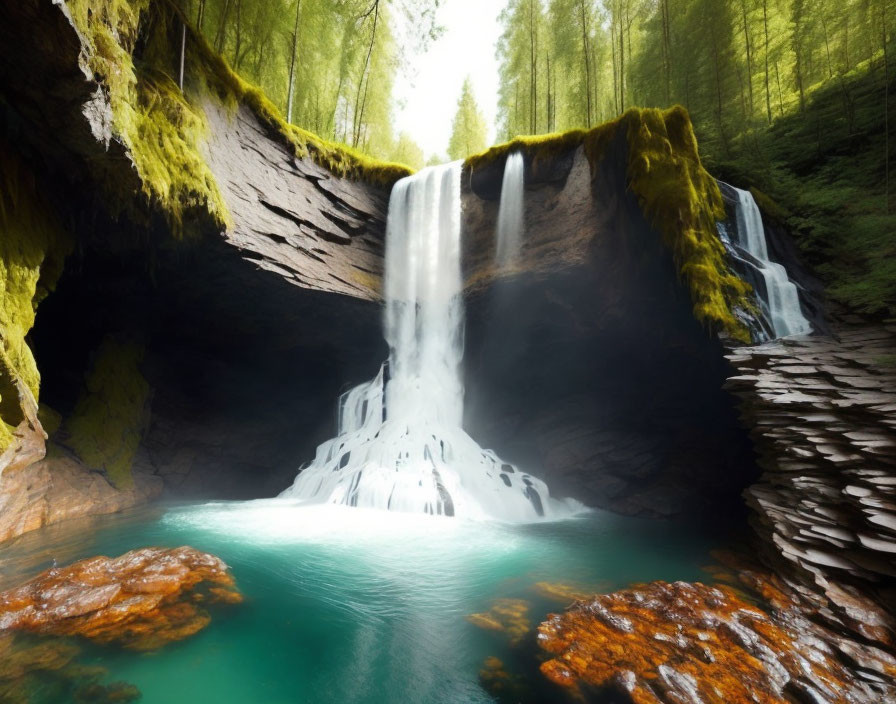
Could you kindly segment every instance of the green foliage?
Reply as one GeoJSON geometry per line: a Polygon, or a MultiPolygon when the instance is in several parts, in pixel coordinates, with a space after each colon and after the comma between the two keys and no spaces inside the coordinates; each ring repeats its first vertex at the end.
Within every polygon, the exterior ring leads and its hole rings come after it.
{"type": "Polygon", "coordinates": [[[888,135],[896,72],[893,59],[896,0],[537,0],[511,0],[501,16],[499,120],[504,137],[582,128],[619,114],[632,105],[664,107],[680,103],[690,112],[705,164],[739,186],[761,188],[760,207],[787,226],[828,287],[829,295],[866,314],[885,315],[896,312],[896,279],[894,273],[892,180],[894,141],[888,135]]]}
{"type": "Polygon", "coordinates": [[[26,336],[34,324],[36,307],[55,285],[61,273],[64,259],[71,247],[69,240],[53,216],[53,212],[32,172],[7,145],[0,143],[0,452],[12,441],[11,430],[25,418],[19,395],[23,386],[37,401],[39,394],[40,376],[26,336]]]}
{"type": "Polygon", "coordinates": [[[464,159],[468,155],[482,151],[487,146],[487,128],[485,119],[475,100],[470,79],[468,76],[463,83],[461,94],[458,101],[458,107],[453,122],[448,148],[449,159],[456,160],[464,159]]]}
{"type": "MultiPolygon", "coordinates": [[[[716,162],[712,167],[728,180],[740,185],[754,184],[753,193],[765,215],[785,226],[794,236],[805,257],[825,283],[829,296],[864,314],[875,316],[896,316],[896,212],[887,203],[884,117],[879,100],[885,89],[885,73],[862,64],[840,80],[819,87],[808,96],[803,111],[777,119],[771,127],[749,133],[733,145],[731,159],[716,162]],[[842,111],[848,95],[851,118],[842,111]]],[[[890,140],[890,162],[896,155],[896,145],[890,140]]],[[[895,75],[891,74],[890,93],[896,91],[895,75]]]]}
{"type": "MultiPolygon", "coordinates": [[[[185,97],[170,76],[164,57],[170,46],[159,37],[167,37],[172,14],[165,12],[164,1],[152,4],[148,0],[67,0],[74,22],[85,38],[90,50],[88,64],[106,89],[113,114],[113,130],[128,149],[147,197],[159,204],[176,232],[180,232],[186,212],[199,208],[207,210],[222,227],[230,223],[227,208],[213,176],[199,150],[208,130],[204,112],[185,97]],[[147,39],[148,50],[140,60],[133,57],[141,31],[147,39]]],[[[125,204],[129,194],[121,194],[125,204]]]]}
{"type": "MultiPolygon", "coordinates": [[[[230,105],[245,104],[300,157],[309,157],[337,174],[388,185],[411,172],[406,166],[378,161],[356,150],[320,138],[284,121],[279,111],[259,89],[240,78],[200,35],[187,31],[186,63],[188,84],[182,92],[173,77],[179,74],[180,41],[183,19],[170,0],[67,0],[74,22],[85,37],[90,50],[88,64],[106,88],[113,113],[113,128],[133,158],[144,192],[167,215],[174,232],[181,232],[187,214],[202,211],[211,215],[221,228],[230,225],[230,216],[220,190],[202,154],[202,145],[209,132],[206,117],[200,103],[208,87],[230,105]]],[[[120,194],[125,205],[131,194],[120,194]]]]}
{"type": "Polygon", "coordinates": [[[143,347],[133,342],[123,342],[107,337],[96,351],[92,366],[85,379],[86,387],[65,425],[65,442],[87,466],[104,472],[112,484],[121,490],[133,485],[131,469],[149,414],[150,387],[138,369],[143,357],[143,347]]]}
{"type": "Polygon", "coordinates": [[[664,242],[672,252],[682,277],[688,286],[697,319],[744,342],[750,342],[749,330],[734,315],[735,308],[748,309],[750,287],[729,270],[725,262],[725,251],[716,231],[716,222],[724,216],[722,198],[715,179],[703,168],[698,151],[696,138],[687,112],[680,106],[663,111],[656,109],[631,109],[615,120],[587,131],[575,130],[557,134],[518,138],[467,159],[465,165],[474,170],[505,157],[513,151],[523,151],[536,166],[539,160],[551,158],[581,146],[590,163],[593,175],[608,145],[621,129],[625,131],[628,146],[627,181],[629,189],[637,196],[645,216],[661,234],[664,242]]]}
{"type": "Polygon", "coordinates": [[[392,87],[410,54],[424,47],[439,31],[434,19],[438,0],[177,0],[184,13],[234,69],[263,92],[292,123],[316,134],[325,142],[347,145],[384,161],[403,161],[398,152],[400,142],[392,132],[392,87]]]}
{"type": "Polygon", "coordinates": [[[423,168],[425,164],[424,154],[422,149],[411,137],[407,132],[401,132],[393,152],[393,157],[395,161],[402,164],[406,164],[414,170],[418,170],[423,168]]]}

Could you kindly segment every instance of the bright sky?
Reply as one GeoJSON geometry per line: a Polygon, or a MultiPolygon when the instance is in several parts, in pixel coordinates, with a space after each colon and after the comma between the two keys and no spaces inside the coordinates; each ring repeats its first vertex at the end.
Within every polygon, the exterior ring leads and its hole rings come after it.
{"type": "Polygon", "coordinates": [[[476,100],[484,114],[489,128],[489,143],[494,143],[498,79],[498,69],[495,57],[495,46],[500,34],[497,18],[508,0],[444,0],[438,12],[438,21],[445,29],[444,35],[430,45],[426,54],[417,59],[417,68],[409,78],[399,78],[393,91],[396,99],[396,133],[406,130],[422,148],[427,159],[434,154],[445,156],[462,83],[467,75],[471,77],[476,100]]]}

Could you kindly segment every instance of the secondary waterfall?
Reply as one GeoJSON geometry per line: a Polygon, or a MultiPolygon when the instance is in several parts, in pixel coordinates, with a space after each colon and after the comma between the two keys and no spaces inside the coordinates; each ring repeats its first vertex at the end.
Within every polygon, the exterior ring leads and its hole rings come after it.
{"type": "Polygon", "coordinates": [[[569,504],[550,498],[547,485],[480,447],[461,427],[463,412],[463,385],[461,377],[464,331],[460,245],[460,161],[442,166],[427,168],[396,183],[391,194],[387,223],[384,288],[385,300],[384,333],[390,349],[389,359],[373,380],[351,389],[340,398],[338,436],[320,445],[312,462],[299,473],[293,485],[280,495],[321,503],[331,503],[398,511],[508,520],[528,520],[571,512],[569,504]]]}
{"type": "Polygon", "coordinates": [[[811,325],[802,313],[797,288],[787,275],[786,269],[780,264],[769,259],[765,233],[759,208],[750,192],[731,187],[737,197],[736,208],[737,239],[739,245],[751,255],[764,284],[765,292],[758,291],[761,306],[771,325],[776,338],[800,334],[811,333],[811,325]]]}
{"type": "Polygon", "coordinates": [[[504,269],[514,265],[518,259],[524,228],[524,160],[521,152],[514,152],[506,157],[503,175],[498,217],[496,247],[496,262],[499,268],[504,269]]]}

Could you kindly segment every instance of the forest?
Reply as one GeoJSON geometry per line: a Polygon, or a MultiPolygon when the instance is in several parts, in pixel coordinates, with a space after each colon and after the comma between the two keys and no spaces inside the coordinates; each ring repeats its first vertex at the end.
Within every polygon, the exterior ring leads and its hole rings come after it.
{"type": "MultiPolygon", "coordinates": [[[[595,126],[635,107],[685,106],[694,122],[703,160],[718,177],[758,189],[767,209],[796,235],[801,248],[828,285],[831,296],[867,313],[887,315],[896,311],[896,269],[890,126],[894,0],[510,0],[499,16],[501,32],[495,51],[500,66],[496,132],[500,140],[595,126]]],[[[393,84],[407,78],[413,62],[440,33],[437,0],[181,0],[183,10],[238,73],[261,87],[291,123],[379,158],[419,168],[446,158],[425,153],[409,134],[393,129],[393,84]]],[[[458,160],[486,148],[487,125],[479,106],[490,96],[474,96],[467,81],[460,96],[447,156],[458,160]]]]}

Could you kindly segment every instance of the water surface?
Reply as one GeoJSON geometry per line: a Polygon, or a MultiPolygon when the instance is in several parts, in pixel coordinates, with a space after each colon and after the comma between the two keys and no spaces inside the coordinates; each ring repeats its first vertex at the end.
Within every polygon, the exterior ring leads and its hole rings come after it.
{"type": "Polygon", "coordinates": [[[146,655],[106,647],[87,647],[80,662],[108,669],[105,681],[122,680],[135,684],[149,704],[344,702],[488,702],[493,700],[481,686],[478,674],[486,657],[496,656],[512,667],[516,656],[507,633],[479,628],[468,620],[469,614],[488,611],[497,599],[525,599],[532,626],[565,604],[545,598],[535,585],[540,582],[563,582],[605,592],[638,581],[700,578],[711,542],[668,523],[628,519],[597,511],[560,522],[515,525],[398,514],[344,507],[299,507],[294,501],[265,501],[179,505],[135,512],[84,523],[63,524],[19,539],[0,552],[1,588],[46,567],[97,554],[116,555],[137,547],[188,545],[218,555],[230,565],[246,601],[242,605],[215,608],[211,625],[191,638],[146,655]]]}

